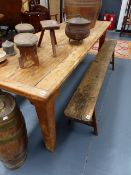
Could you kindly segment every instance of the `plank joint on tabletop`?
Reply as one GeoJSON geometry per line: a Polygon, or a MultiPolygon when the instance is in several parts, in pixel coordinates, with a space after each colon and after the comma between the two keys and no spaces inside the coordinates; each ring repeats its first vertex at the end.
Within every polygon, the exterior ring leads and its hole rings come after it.
{"type": "Polygon", "coordinates": [[[34,87],[29,86],[22,83],[16,82],[15,82],[8,80],[9,81],[5,80],[6,81],[2,80],[4,81],[0,81],[0,88],[11,92],[14,93],[18,94],[19,95],[24,96],[30,99],[41,101],[42,101],[47,98],[48,94],[47,96],[48,92],[47,91],[34,87]]]}

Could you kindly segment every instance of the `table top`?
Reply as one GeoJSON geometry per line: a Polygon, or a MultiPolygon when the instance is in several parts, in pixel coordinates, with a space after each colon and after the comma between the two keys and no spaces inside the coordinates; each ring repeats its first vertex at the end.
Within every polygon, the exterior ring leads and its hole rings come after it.
{"type": "MultiPolygon", "coordinates": [[[[17,54],[14,56],[8,57],[8,64],[5,66],[0,68],[0,88],[26,97],[30,99],[37,100],[46,100],[53,92],[58,90],[65,80],[72,72],[83,59],[90,49],[103,34],[107,29],[110,23],[106,21],[97,21],[96,25],[91,31],[89,38],[84,39],[82,44],[76,45],[69,44],[69,40],[65,34],[65,24],[61,24],[60,30],[56,31],[56,38],[58,44],[56,48],[57,52],[57,57],[53,57],[51,44],[50,39],[49,31],[45,31],[42,43],[41,42],[41,47],[37,49],[40,65],[39,67],[35,66],[30,67],[23,69],[19,68],[18,59],[19,55],[19,51],[17,49],[17,54]]],[[[40,33],[36,34],[39,38],[40,33]]]]}

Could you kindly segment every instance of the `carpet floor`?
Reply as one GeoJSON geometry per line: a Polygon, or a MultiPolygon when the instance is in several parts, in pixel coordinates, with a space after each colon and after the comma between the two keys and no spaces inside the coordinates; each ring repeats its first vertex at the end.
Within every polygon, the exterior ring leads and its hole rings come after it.
{"type": "MultiPolygon", "coordinates": [[[[129,48],[130,41],[124,40],[117,40],[117,44],[115,50],[115,58],[127,59],[131,59],[131,57],[129,53],[130,46],[129,48]]],[[[97,55],[96,54],[98,53],[98,49],[99,43],[97,42],[89,52],[91,54],[97,55]]]]}
{"type": "Polygon", "coordinates": [[[73,123],[69,127],[63,113],[65,107],[82,76],[94,57],[89,54],[86,58],[73,73],[71,77],[66,81],[61,89],[60,96],[56,100],[55,106],[57,129],[57,146],[55,152],[53,153],[48,152],[43,146],[41,133],[39,127],[37,117],[33,106],[26,100],[19,96],[15,96],[20,106],[25,118],[28,134],[29,143],[28,144],[28,154],[27,159],[22,167],[13,171],[6,169],[0,162],[0,175],[70,175],[131,175],[131,141],[130,137],[131,133],[131,129],[130,125],[131,121],[131,106],[130,108],[131,100],[130,94],[131,88],[131,60],[116,59],[115,70],[114,72],[109,69],[102,87],[97,106],[97,115],[99,130],[99,136],[97,137],[92,134],[92,128],[78,123],[73,123]]]}

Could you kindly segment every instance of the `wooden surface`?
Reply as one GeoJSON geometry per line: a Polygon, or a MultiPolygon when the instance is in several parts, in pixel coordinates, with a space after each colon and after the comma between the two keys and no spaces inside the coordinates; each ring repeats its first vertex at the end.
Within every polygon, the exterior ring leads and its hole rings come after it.
{"type": "MultiPolygon", "coordinates": [[[[21,69],[20,70],[18,62],[19,52],[17,49],[17,54],[14,56],[8,57],[8,63],[5,67],[1,68],[0,81],[0,87],[4,88],[5,85],[5,89],[17,93],[17,89],[13,91],[14,87],[14,84],[21,83],[21,92],[18,92],[19,95],[23,95],[23,94],[28,97],[28,91],[25,87],[25,85],[30,87],[30,89],[35,88],[33,87],[43,90],[47,92],[47,94],[43,95],[43,99],[47,99],[47,96],[51,95],[53,91],[58,89],[62,84],[64,81],[71,73],[76,67],[83,59],[90,49],[94,44],[101,36],[103,33],[107,28],[109,24],[109,22],[97,22],[96,26],[95,28],[91,30],[91,33],[89,37],[85,39],[81,45],[70,45],[69,42],[68,38],[66,37],[64,32],[65,26],[64,24],[61,25],[61,29],[58,31],[56,31],[56,37],[58,45],[57,48],[57,55],[59,55],[55,58],[53,57],[52,52],[49,33],[48,31],[45,31],[43,41],[40,48],[36,49],[38,50],[38,55],[40,63],[40,67],[31,67],[27,69],[21,69]],[[9,87],[6,86],[6,82],[11,83],[9,87]],[[45,43],[45,41],[49,41],[45,43]],[[23,83],[23,87],[22,89],[22,85],[23,83]],[[12,88],[11,86],[12,83],[12,88]]],[[[40,97],[40,94],[36,94],[36,96],[40,97]]],[[[39,38],[40,34],[39,32],[38,36],[39,38]]]]}
{"type": "MultiPolygon", "coordinates": [[[[48,31],[45,32],[42,43],[40,48],[37,48],[38,58],[39,56],[39,61],[40,67],[34,66],[24,69],[20,69],[19,66],[18,59],[19,55],[19,51],[17,50],[17,54],[14,56],[8,57],[8,64],[0,69],[0,88],[10,91],[19,95],[25,96],[27,98],[36,105],[36,102],[41,104],[41,100],[45,104],[41,110],[46,111],[45,118],[49,118],[50,113],[47,109],[48,105],[49,107],[52,100],[51,96],[58,93],[60,87],[66,79],[83,59],[90,49],[95,43],[98,39],[99,40],[110,24],[110,22],[97,22],[95,28],[91,30],[90,36],[84,40],[82,44],[78,45],[70,45],[68,39],[65,34],[65,24],[61,24],[60,30],[56,31],[56,37],[58,45],[56,49],[57,51],[57,57],[53,57],[52,51],[52,47],[50,41],[50,36],[48,31]]],[[[53,151],[55,147],[55,137],[52,137],[52,132],[55,135],[55,129],[53,119],[55,115],[52,109],[52,125],[48,125],[48,120],[45,120],[45,125],[40,124],[42,132],[45,138],[47,138],[43,140],[48,140],[46,146],[49,150],[53,151]],[[48,127],[48,135],[45,130],[45,129],[46,123],[48,127]],[[52,138],[54,139],[52,143],[52,138]],[[52,146],[49,145],[50,142],[52,146]]],[[[39,107],[38,111],[38,115],[42,115],[39,107]]],[[[36,34],[39,38],[40,33],[36,34]]],[[[41,117],[37,116],[39,118],[43,118],[41,117]]],[[[41,119],[40,121],[41,124],[41,119]]]]}
{"type": "Polygon", "coordinates": [[[70,101],[65,111],[65,115],[72,119],[81,120],[87,122],[89,121],[92,122],[92,118],[94,110],[100,90],[102,86],[103,81],[106,74],[107,69],[112,57],[114,50],[115,50],[116,42],[112,41],[106,41],[102,47],[94,62],[92,62],[92,63],[87,70],[80,84],[70,101]]]}

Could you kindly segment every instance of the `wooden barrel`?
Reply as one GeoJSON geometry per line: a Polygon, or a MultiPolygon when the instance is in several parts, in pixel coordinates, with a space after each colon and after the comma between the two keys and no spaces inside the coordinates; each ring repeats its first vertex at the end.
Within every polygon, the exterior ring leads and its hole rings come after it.
{"type": "Polygon", "coordinates": [[[0,159],[7,168],[11,169],[15,169],[21,166],[24,162],[26,158],[27,152],[27,133],[24,119],[22,114],[18,107],[17,106],[14,97],[7,93],[0,92],[0,159]]]}
{"type": "Polygon", "coordinates": [[[90,28],[93,28],[97,19],[98,19],[99,12],[102,4],[102,0],[64,0],[64,5],[66,17],[67,19],[70,18],[80,15],[82,17],[87,19],[91,21],[90,28]]]}

